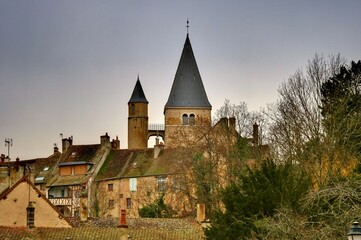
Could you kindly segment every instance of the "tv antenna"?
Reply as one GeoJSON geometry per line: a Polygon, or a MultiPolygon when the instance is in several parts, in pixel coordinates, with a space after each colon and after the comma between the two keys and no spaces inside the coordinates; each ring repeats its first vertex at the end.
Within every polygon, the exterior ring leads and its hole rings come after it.
{"type": "Polygon", "coordinates": [[[8,158],[10,162],[10,147],[14,146],[13,145],[13,139],[11,138],[6,138],[5,141],[5,146],[8,147],[8,158]]]}

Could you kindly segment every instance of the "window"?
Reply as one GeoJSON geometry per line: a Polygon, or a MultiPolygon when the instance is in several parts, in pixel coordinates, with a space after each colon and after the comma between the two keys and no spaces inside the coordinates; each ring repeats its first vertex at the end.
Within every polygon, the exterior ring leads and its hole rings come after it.
{"type": "Polygon", "coordinates": [[[36,176],[35,181],[43,181],[45,177],[37,177],[36,176]]]}
{"type": "Polygon", "coordinates": [[[131,208],[132,202],[131,203],[131,198],[126,198],[126,204],[127,208],[131,208]]]}
{"type": "Polygon", "coordinates": [[[108,184],[108,191],[113,191],[113,184],[108,184]]]}
{"type": "Polygon", "coordinates": [[[157,181],[158,192],[165,192],[166,190],[166,177],[159,177],[158,176],[157,181]]]}
{"type": "Polygon", "coordinates": [[[114,200],[112,199],[108,201],[108,208],[114,208],[114,200]]]}
{"type": "Polygon", "coordinates": [[[187,114],[183,114],[182,117],[182,125],[188,125],[188,115],[187,114]]]}
{"type": "Polygon", "coordinates": [[[189,119],[189,125],[194,125],[195,123],[195,115],[194,114],[190,114],[189,119]]]}
{"type": "Polygon", "coordinates": [[[133,114],[135,113],[135,104],[131,104],[130,109],[130,113],[133,114]]]}
{"type": "Polygon", "coordinates": [[[135,192],[133,191],[137,191],[137,178],[131,178],[129,179],[130,187],[130,191],[135,192]]]}

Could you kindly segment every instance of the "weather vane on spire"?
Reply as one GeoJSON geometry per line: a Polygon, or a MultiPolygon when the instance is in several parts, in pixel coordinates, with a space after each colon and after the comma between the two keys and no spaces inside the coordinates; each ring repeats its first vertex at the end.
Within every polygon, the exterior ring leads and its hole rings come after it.
{"type": "Polygon", "coordinates": [[[186,25],[187,29],[187,35],[189,32],[189,21],[187,17],[187,27],[186,25]]]}

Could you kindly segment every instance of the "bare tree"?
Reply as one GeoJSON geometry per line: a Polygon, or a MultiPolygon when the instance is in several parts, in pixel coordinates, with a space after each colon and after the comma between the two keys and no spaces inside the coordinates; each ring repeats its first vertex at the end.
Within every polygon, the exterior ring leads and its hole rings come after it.
{"type": "Polygon", "coordinates": [[[287,82],[283,83],[279,89],[280,100],[268,108],[268,116],[270,120],[270,134],[269,136],[275,155],[283,161],[291,161],[295,163],[301,164],[312,171],[316,183],[321,184],[334,174],[339,174],[343,164],[336,164],[335,161],[341,157],[336,156],[341,153],[329,144],[333,141],[325,131],[323,123],[323,118],[320,107],[322,103],[321,98],[321,88],[322,84],[339,71],[340,67],[345,64],[345,60],[338,55],[331,56],[327,62],[323,57],[316,54],[313,60],[309,61],[305,71],[300,69],[293,75],[289,78],[287,82]]]}
{"type": "Polygon", "coordinates": [[[229,99],[225,99],[224,104],[221,108],[216,111],[213,121],[214,124],[218,122],[221,118],[236,118],[236,129],[241,136],[245,138],[249,138],[252,137],[253,131],[252,125],[257,124],[259,128],[259,135],[260,133],[259,140],[261,144],[266,138],[267,132],[267,123],[268,125],[267,119],[263,111],[249,111],[246,103],[241,101],[238,105],[231,103],[229,99]]]}

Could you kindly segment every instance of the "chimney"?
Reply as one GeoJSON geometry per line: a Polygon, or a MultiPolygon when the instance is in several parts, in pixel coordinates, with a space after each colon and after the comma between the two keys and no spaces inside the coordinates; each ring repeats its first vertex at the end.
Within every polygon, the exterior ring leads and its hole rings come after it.
{"type": "Polygon", "coordinates": [[[119,221],[120,221],[120,224],[117,226],[120,228],[128,228],[128,226],[126,222],[126,211],[125,209],[121,209],[121,213],[119,221]]]}
{"type": "Polygon", "coordinates": [[[104,134],[106,135],[100,136],[100,139],[101,147],[105,147],[110,145],[110,136],[109,138],[108,133],[104,134]]]}
{"type": "Polygon", "coordinates": [[[236,118],[234,117],[230,117],[229,120],[229,129],[233,129],[232,130],[236,128],[236,118]]]}
{"type": "Polygon", "coordinates": [[[254,123],[253,128],[253,142],[254,146],[258,146],[259,144],[259,129],[257,123],[254,123]]]}
{"type": "Polygon", "coordinates": [[[62,139],[62,153],[65,153],[68,149],[71,145],[72,147],[73,138],[72,136],[68,138],[62,139]]]}
{"type": "Polygon", "coordinates": [[[54,154],[59,152],[59,148],[58,148],[56,143],[54,143],[54,154]]]}
{"type": "Polygon", "coordinates": [[[5,161],[5,154],[1,154],[1,163],[4,163],[5,161]]]}
{"type": "Polygon", "coordinates": [[[117,135],[115,140],[113,139],[111,143],[112,143],[112,149],[116,150],[120,149],[120,139],[119,141],[118,137],[117,135]]]}
{"type": "Polygon", "coordinates": [[[18,171],[19,169],[20,164],[20,160],[19,157],[17,157],[15,163],[14,167],[15,165],[15,170],[18,171]]]}
{"type": "Polygon", "coordinates": [[[154,145],[154,153],[153,158],[156,159],[159,155],[162,149],[164,149],[164,144],[161,142],[159,142],[159,138],[157,136],[156,141],[156,145],[154,145]]]}

